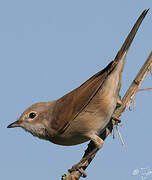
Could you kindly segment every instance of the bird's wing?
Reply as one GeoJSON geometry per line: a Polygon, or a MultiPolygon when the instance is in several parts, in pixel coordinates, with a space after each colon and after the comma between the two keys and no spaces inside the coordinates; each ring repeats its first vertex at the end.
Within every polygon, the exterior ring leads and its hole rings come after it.
{"type": "Polygon", "coordinates": [[[89,79],[79,87],[57,100],[55,106],[53,110],[53,114],[52,116],[53,118],[51,122],[51,127],[57,131],[59,133],[63,133],[70,124],[84,109],[90,102],[91,101],[102,86],[104,82],[107,77],[113,70],[115,68],[119,61],[125,58],[129,48],[140,25],[148,11],[149,10],[144,10],[136,22],[125,41],[121,48],[118,52],[115,58],[112,62],[108,64],[108,66],[99,72],[97,73],[89,79]]]}

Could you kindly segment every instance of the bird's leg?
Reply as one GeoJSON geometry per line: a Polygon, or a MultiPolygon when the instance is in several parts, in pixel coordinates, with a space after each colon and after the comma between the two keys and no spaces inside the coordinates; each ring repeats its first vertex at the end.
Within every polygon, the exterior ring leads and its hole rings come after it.
{"type": "Polygon", "coordinates": [[[71,167],[73,168],[69,169],[69,172],[76,171],[76,170],[80,172],[83,176],[84,177],[86,177],[85,166],[87,166],[89,162],[90,159],[91,161],[92,157],[94,157],[97,152],[102,146],[104,142],[100,137],[95,134],[92,135],[89,135],[90,139],[94,142],[94,147],[88,146],[88,147],[85,153],[85,154],[81,160],[79,161],[81,162],[79,162],[73,166],[71,167]],[[88,149],[90,147],[92,148],[88,149]]]}
{"type": "Polygon", "coordinates": [[[112,120],[113,120],[117,123],[115,124],[121,123],[121,120],[118,118],[114,116],[112,116],[112,120]]]}

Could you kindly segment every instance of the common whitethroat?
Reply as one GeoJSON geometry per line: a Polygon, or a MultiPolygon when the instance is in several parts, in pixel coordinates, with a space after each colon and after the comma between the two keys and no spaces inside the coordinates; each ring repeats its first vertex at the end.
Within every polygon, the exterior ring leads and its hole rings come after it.
{"type": "MultiPolygon", "coordinates": [[[[136,22],[115,58],[102,70],[97,73],[85,82],[79,87],[75,89],[69,93],[58,99],[54,101],[48,102],[41,102],[34,104],[25,110],[22,114],[19,119],[8,126],[8,128],[21,127],[33,135],[38,137],[52,142],[56,144],[69,146],[71,145],[75,145],[91,140],[95,143],[97,151],[102,147],[104,141],[100,138],[100,134],[104,131],[112,116],[117,104],[121,83],[123,69],[127,53],[137,31],[148,11],[146,8],[142,13],[136,22]]],[[[79,170],[81,168],[79,162],[75,168],[79,170]]],[[[87,158],[89,158],[95,152],[90,152],[87,158]]]]}

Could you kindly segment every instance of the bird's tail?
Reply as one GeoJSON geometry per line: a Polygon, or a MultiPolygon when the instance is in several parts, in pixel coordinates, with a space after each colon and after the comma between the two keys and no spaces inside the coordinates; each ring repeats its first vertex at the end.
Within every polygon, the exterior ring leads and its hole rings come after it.
{"type": "Polygon", "coordinates": [[[139,27],[146,15],[149,10],[150,9],[145,9],[137,20],[130,32],[126,39],[121,48],[118,52],[113,62],[117,64],[120,60],[124,59],[125,62],[125,57],[124,57],[127,53],[133,40],[135,36],[137,31],[138,31],[139,27]]]}

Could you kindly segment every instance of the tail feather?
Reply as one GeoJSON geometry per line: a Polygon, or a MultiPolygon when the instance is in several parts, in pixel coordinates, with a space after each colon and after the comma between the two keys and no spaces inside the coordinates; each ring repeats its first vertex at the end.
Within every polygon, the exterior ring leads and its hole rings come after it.
{"type": "Polygon", "coordinates": [[[124,55],[125,54],[127,53],[133,40],[135,36],[137,31],[138,31],[139,27],[146,15],[149,10],[150,9],[145,9],[137,20],[129,34],[125,40],[125,41],[122,46],[120,50],[118,52],[114,60],[114,62],[117,62],[121,60],[124,55]]]}

